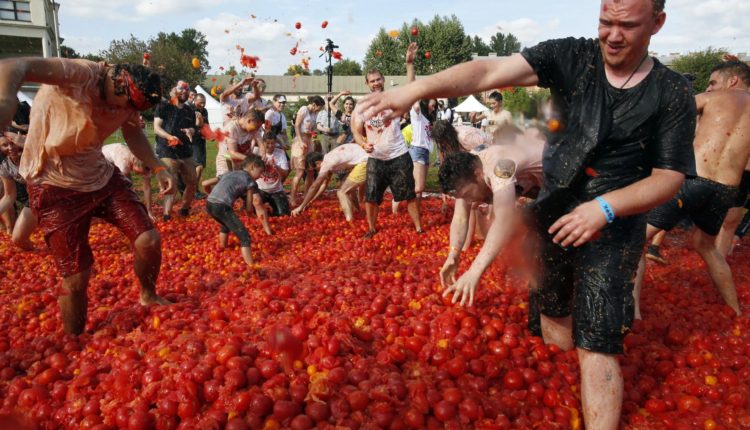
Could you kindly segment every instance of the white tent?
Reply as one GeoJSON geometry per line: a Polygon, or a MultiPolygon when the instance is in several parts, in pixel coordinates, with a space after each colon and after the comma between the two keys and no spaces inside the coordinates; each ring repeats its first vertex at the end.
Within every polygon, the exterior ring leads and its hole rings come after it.
{"type": "Polygon", "coordinates": [[[33,99],[24,93],[20,91],[18,92],[17,93],[17,97],[20,102],[26,102],[30,105],[34,104],[33,103],[33,99]]]}
{"type": "Polygon", "coordinates": [[[454,111],[463,113],[470,112],[479,112],[486,111],[489,109],[471,95],[454,109],[456,110],[454,111]]]}
{"type": "Polygon", "coordinates": [[[204,95],[206,99],[206,109],[208,112],[209,119],[209,123],[212,129],[219,128],[223,125],[223,116],[220,102],[215,99],[204,89],[198,84],[195,88],[196,92],[204,95]]]}

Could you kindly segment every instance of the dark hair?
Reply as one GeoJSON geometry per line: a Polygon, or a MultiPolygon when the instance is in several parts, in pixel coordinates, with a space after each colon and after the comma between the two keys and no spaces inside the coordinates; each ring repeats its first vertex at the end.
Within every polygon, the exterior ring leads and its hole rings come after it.
{"type": "Polygon", "coordinates": [[[275,94],[273,97],[273,101],[278,101],[279,97],[280,98],[285,96],[282,94],[275,94]]]}
{"type": "Polygon", "coordinates": [[[193,98],[199,98],[199,97],[204,99],[205,101],[206,97],[204,94],[200,93],[196,93],[195,97],[193,98]]]}
{"type": "Polygon", "coordinates": [[[474,169],[482,165],[478,156],[470,153],[461,151],[462,152],[456,152],[447,156],[441,166],[439,172],[439,181],[443,192],[446,193],[456,190],[457,186],[463,183],[474,181],[474,169]]]}
{"type": "Polygon", "coordinates": [[[728,61],[720,63],[711,69],[711,73],[718,72],[725,76],[736,76],[743,81],[746,85],[750,86],[750,67],[745,63],[741,61],[728,61]]]}
{"type": "Polygon", "coordinates": [[[432,123],[436,120],[437,110],[429,113],[429,105],[430,101],[435,100],[437,105],[437,99],[421,99],[419,102],[420,110],[422,114],[428,121],[428,122],[432,123]]]}
{"type": "Polygon", "coordinates": [[[261,157],[254,154],[248,154],[241,164],[241,168],[244,170],[248,165],[252,165],[252,167],[256,167],[265,169],[265,164],[261,157]]]}
{"type": "Polygon", "coordinates": [[[277,136],[278,135],[271,130],[267,130],[269,131],[264,132],[263,136],[263,140],[276,140],[277,136]]]}
{"type": "Polygon", "coordinates": [[[351,100],[354,105],[356,105],[356,100],[351,96],[347,96],[343,101],[343,103],[347,103],[346,102],[351,100]]]}
{"type": "Polygon", "coordinates": [[[497,102],[501,102],[503,101],[503,97],[501,93],[497,91],[492,91],[494,92],[490,93],[489,98],[492,99],[496,100],[497,102]]]}
{"type": "Polygon", "coordinates": [[[667,0],[652,0],[652,4],[654,15],[658,15],[659,13],[663,12],[665,5],[665,1],[667,0]]]}
{"type": "Polygon", "coordinates": [[[319,152],[313,152],[306,155],[305,160],[305,165],[306,169],[315,169],[315,163],[324,159],[323,154],[319,152]]]}
{"type": "Polygon", "coordinates": [[[161,76],[150,69],[138,64],[124,63],[114,65],[113,76],[117,76],[123,71],[127,71],[136,87],[146,98],[146,99],[152,106],[160,103],[162,96],[161,76]]]}
{"type": "Polygon", "coordinates": [[[325,102],[321,96],[319,96],[315,95],[317,96],[312,96],[308,98],[308,102],[315,105],[320,106],[325,106],[325,102]]]}
{"type": "Polygon", "coordinates": [[[256,109],[251,109],[242,115],[242,118],[247,118],[247,119],[263,123],[265,119],[264,114],[260,111],[256,109]]]}
{"type": "Polygon", "coordinates": [[[445,156],[462,151],[462,148],[458,139],[457,132],[451,123],[446,120],[436,120],[432,127],[431,134],[434,141],[437,145],[440,152],[445,156]]]}

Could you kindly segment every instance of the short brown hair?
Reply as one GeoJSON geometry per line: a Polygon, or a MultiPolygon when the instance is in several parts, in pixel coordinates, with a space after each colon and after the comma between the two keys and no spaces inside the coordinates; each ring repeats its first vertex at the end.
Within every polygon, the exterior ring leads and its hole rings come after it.
{"type": "Polygon", "coordinates": [[[368,77],[371,75],[377,74],[381,76],[382,77],[384,77],[382,73],[379,69],[375,68],[370,68],[365,74],[365,81],[368,82],[368,77]]]}
{"type": "Polygon", "coordinates": [[[711,73],[718,72],[725,76],[736,76],[746,84],[744,85],[750,86],[750,66],[742,61],[726,61],[719,64],[712,68],[711,73]]]}

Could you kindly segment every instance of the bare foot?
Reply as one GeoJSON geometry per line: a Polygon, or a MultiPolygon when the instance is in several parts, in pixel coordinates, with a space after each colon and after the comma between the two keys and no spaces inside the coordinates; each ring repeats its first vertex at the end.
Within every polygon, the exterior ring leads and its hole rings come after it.
{"type": "Polygon", "coordinates": [[[168,305],[173,303],[161,297],[154,293],[150,293],[142,292],[140,297],[140,301],[141,305],[145,306],[156,305],[168,305]]]}

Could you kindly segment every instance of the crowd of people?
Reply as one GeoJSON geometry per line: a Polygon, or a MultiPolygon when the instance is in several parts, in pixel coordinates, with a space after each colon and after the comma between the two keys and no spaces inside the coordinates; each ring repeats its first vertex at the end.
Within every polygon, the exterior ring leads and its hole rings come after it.
{"type": "Polygon", "coordinates": [[[733,58],[715,65],[706,93],[695,95],[687,79],[648,55],[649,40],[665,23],[664,0],[601,0],[598,39],[560,39],[543,42],[510,57],[464,63],[416,81],[413,64],[417,47],[413,42],[404,56],[409,84],[384,92],[384,75],[374,68],[364,75],[371,94],[356,102],[348,91],[329,97],[312,96],[287,122],[284,94],[264,99],[265,82],[248,76],[221,93],[223,127],[211,131],[204,98],[181,81],[163,95],[159,75],[144,66],[99,64],[80,60],[28,58],[0,61],[0,125],[9,126],[0,139],[3,194],[0,215],[13,242],[29,250],[29,236],[38,224],[63,276],[61,314],[65,332],[82,333],[86,321],[87,287],[93,256],[87,240],[91,219],[95,216],[118,227],[133,242],[134,269],[141,284],[141,303],[168,304],[154,290],[161,260],[160,239],[152,208],[151,177],[157,178],[164,201],[161,222],[170,222],[177,189],[182,195],[178,216],[190,216],[194,199],[206,198],[206,211],[218,224],[220,246],[226,247],[230,232],[238,237],[243,261],[253,266],[250,234],[234,210],[236,200],[272,234],[269,216],[301,216],[325,191],[335,176],[340,182],[337,194],[346,221],[353,222],[364,204],[368,238],[377,238],[377,214],[389,188],[395,205],[404,200],[415,232],[423,232],[420,203],[431,163],[435,162],[444,199],[455,199],[446,258],[439,279],[454,303],[471,306],[482,275],[514,235],[523,234],[529,256],[530,328],[547,342],[578,352],[583,410],[587,429],[616,429],[619,423],[624,383],[618,360],[628,328],[641,313],[638,304],[645,269],[644,246],[654,235],[687,217],[695,226],[694,242],[722,299],[739,315],[743,313],[726,259],[733,239],[746,233],[749,221],[739,208],[746,205],[750,180],[750,66],[733,58]],[[483,129],[456,123],[455,98],[494,88],[535,85],[552,90],[551,110],[564,126],[546,129],[517,127],[496,91],[489,96],[491,111],[471,118],[486,123],[483,129]],[[30,111],[14,99],[22,82],[43,83],[30,111]],[[459,257],[476,236],[484,240],[468,271],[457,276],[459,257]],[[203,180],[207,140],[217,140],[216,177],[203,180]],[[155,147],[147,140],[139,112],[154,108],[155,147]],[[132,171],[143,175],[143,204],[127,178],[132,171]],[[120,128],[126,144],[103,145],[104,138],[120,128]],[[437,97],[449,99],[443,109],[437,97]]]}

